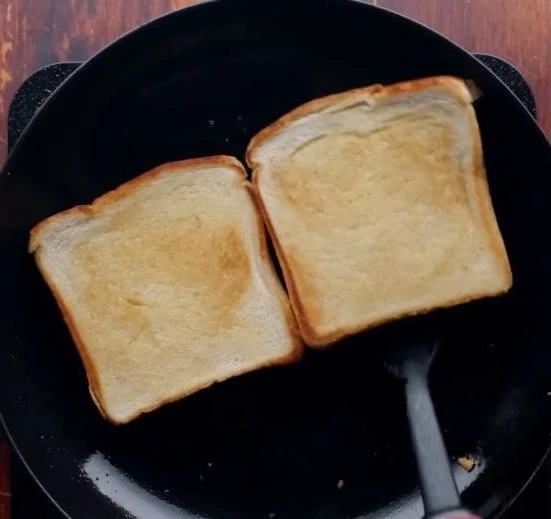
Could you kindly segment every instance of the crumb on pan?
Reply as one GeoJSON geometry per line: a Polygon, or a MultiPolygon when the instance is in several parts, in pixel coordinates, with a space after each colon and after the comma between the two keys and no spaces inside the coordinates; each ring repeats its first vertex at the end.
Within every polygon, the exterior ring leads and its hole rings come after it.
{"type": "Polygon", "coordinates": [[[344,486],[344,480],[340,479],[337,483],[337,487],[340,491],[344,486]]]}
{"type": "Polygon", "coordinates": [[[467,455],[458,458],[457,462],[461,468],[462,468],[468,472],[471,472],[476,466],[476,459],[471,455],[467,455]]]}

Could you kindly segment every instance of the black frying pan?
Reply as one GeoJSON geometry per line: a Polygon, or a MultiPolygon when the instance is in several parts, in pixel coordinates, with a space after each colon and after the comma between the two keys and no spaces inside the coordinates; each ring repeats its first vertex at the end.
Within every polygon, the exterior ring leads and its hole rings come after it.
{"type": "Polygon", "coordinates": [[[551,349],[549,343],[548,302],[551,291],[551,255],[547,233],[551,212],[551,149],[536,123],[514,95],[475,58],[428,29],[389,12],[352,1],[306,0],[219,0],[166,16],[124,37],[78,69],[47,102],[18,141],[5,166],[0,185],[0,407],[7,432],[35,478],[66,516],[80,519],[122,517],[167,518],[174,517],[312,519],[368,518],[419,519],[422,514],[401,391],[385,372],[378,354],[384,348],[386,328],[363,334],[326,352],[310,352],[301,364],[246,375],[218,385],[121,428],[111,426],[100,417],[90,399],[81,362],[51,296],[26,250],[29,228],[48,215],[91,199],[163,161],[222,153],[242,158],[251,135],[286,111],[308,99],[362,85],[449,73],[474,79],[485,95],[476,103],[493,201],[513,267],[515,286],[507,296],[461,306],[432,316],[446,336],[430,380],[450,455],[475,454],[480,464],[470,473],[456,466],[456,477],[466,505],[492,517],[504,509],[548,450],[550,426],[551,349]]]}

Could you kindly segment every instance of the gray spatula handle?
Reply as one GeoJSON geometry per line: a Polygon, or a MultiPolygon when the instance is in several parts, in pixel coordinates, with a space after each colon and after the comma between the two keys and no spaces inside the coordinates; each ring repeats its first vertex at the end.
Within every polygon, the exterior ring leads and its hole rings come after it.
{"type": "Polygon", "coordinates": [[[455,481],[452,474],[449,460],[435,412],[429,390],[426,375],[420,371],[415,374],[411,374],[406,384],[406,390],[407,410],[413,449],[415,453],[421,488],[427,518],[438,517],[444,510],[461,510],[462,508],[455,481]]]}
{"type": "Polygon", "coordinates": [[[426,372],[420,370],[415,373],[414,369],[409,375],[406,385],[406,391],[407,409],[413,448],[415,452],[426,514],[425,519],[483,519],[478,516],[466,510],[462,506],[450,465],[444,442],[434,408],[428,385],[426,372]]]}

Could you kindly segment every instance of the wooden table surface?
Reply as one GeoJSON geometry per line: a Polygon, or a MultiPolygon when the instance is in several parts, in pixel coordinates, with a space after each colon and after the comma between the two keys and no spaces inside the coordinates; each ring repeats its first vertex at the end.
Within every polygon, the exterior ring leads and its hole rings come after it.
{"type": "MultiPolygon", "coordinates": [[[[123,33],[161,14],[195,3],[195,0],[0,0],[0,165],[4,161],[7,143],[6,122],[10,101],[21,82],[37,68],[58,61],[85,59],[123,33]]],[[[551,138],[551,104],[547,97],[551,91],[551,0],[370,0],[370,2],[405,14],[438,30],[469,50],[492,53],[507,59],[520,70],[532,86],[536,95],[540,124],[551,138]]],[[[9,519],[9,450],[0,443],[0,519],[9,519]]]]}

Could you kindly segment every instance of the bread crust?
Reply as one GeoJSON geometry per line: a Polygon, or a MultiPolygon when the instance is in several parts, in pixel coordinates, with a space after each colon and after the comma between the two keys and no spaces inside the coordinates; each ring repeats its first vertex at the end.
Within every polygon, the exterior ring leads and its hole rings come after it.
{"type": "Polygon", "coordinates": [[[277,274],[268,249],[266,237],[267,228],[265,226],[262,210],[254,193],[253,187],[250,181],[246,180],[245,187],[256,209],[257,224],[260,252],[261,257],[269,271],[271,275],[270,279],[274,282],[272,287],[284,311],[286,322],[292,338],[291,347],[288,356],[281,358],[277,364],[283,365],[299,361],[304,356],[304,342],[301,335],[296,318],[290,306],[290,302],[282,286],[277,281],[277,274]]]}
{"type": "Polygon", "coordinates": [[[246,171],[241,163],[235,157],[221,155],[187,159],[162,164],[135,177],[98,197],[89,204],[75,206],[44,219],[33,227],[30,232],[29,252],[34,253],[38,248],[41,234],[50,224],[66,219],[67,216],[78,215],[92,216],[99,213],[106,207],[137,191],[143,186],[157,179],[168,175],[175,170],[186,169],[190,171],[198,167],[228,167],[237,172],[245,181],[247,177],[246,171]]]}
{"type": "Polygon", "coordinates": [[[311,114],[323,112],[327,109],[344,102],[348,104],[356,100],[369,101],[373,104],[399,94],[410,93],[438,87],[445,88],[462,102],[470,104],[473,100],[470,90],[462,80],[452,76],[436,76],[414,80],[406,81],[389,85],[375,84],[321,97],[302,104],[276,120],[252,137],[246,151],[246,163],[253,171],[253,182],[260,165],[256,159],[255,154],[264,144],[293,123],[311,114]]]}
{"type": "Polygon", "coordinates": [[[366,102],[373,105],[398,95],[423,91],[428,89],[443,88],[467,108],[472,134],[475,138],[473,163],[475,168],[475,181],[477,196],[485,226],[490,232],[492,249],[501,262],[506,281],[501,289],[492,293],[485,291],[465,297],[452,298],[438,305],[439,308],[451,307],[485,297],[500,295],[507,292],[512,286],[513,278],[504,242],[496,222],[483,160],[482,144],[476,115],[472,104],[481,94],[462,79],[452,76],[435,76],[401,82],[389,85],[374,84],[366,87],[353,89],[312,100],[290,111],[257,133],[251,140],[246,151],[246,163],[252,170],[252,181],[253,189],[283,271],[290,300],[302,337],[309,346],[315,348],[326,348],[345,338],[398,319],[430,312],[433,308],[426,308],[397,314],[377,320],[371,320],[356,327],[335,329],[325,334],[318,333],[306,308],[300,297],[292,266],[282,247],[263,199],[259,185],[259,178],[262,174],[264,166],[257,155],[262,146],[295,123],[308,115],[325,112],[343,103],[348,105],[358,101],[366,102]]]}
{"type": "Polygon", "coordinates": [[[185,169],[192,171],[197,168],[214,167],[227,167],[235,171],[241,177],[243,185],[254,204],[261,258],[265,265],[273,276],[273,289],[284,312],[285,319],[291,338],[287,354],[273,361],[269,361],[237,371],[233,376],[237,376],[258,369],[297,362],[304,355],[304,345],[294,315],[291,310],[283,288],[277,281],[277,276],[269,255],[262,219],[258,210],[258,205],[244,167],[235,157],[219,155],[169,162],[156,167],[134,178],[97,198],[89,204],[76,206],[47,218],[34,226],[30,233],[29,252],[34,254],[35,261],[53,296],[72,337],[84,367],[92,399],[102,416],[114,425],[122,425],[158,408],[181,399],[226,379],[213,379],[207,383],[188,387],[184,390],[127,415],[122,419],[112,415],[106,405],[98,373],[98,369],[75,320],[70,310],[65,303],[56,283],[43,263],[40,253],[40,242],[42,233],[51,225],[74,215],[92,216],[98,214],[101,210],[138,190],[144,185],[156,179],[169,175],[175,170],[185,169]]]}

